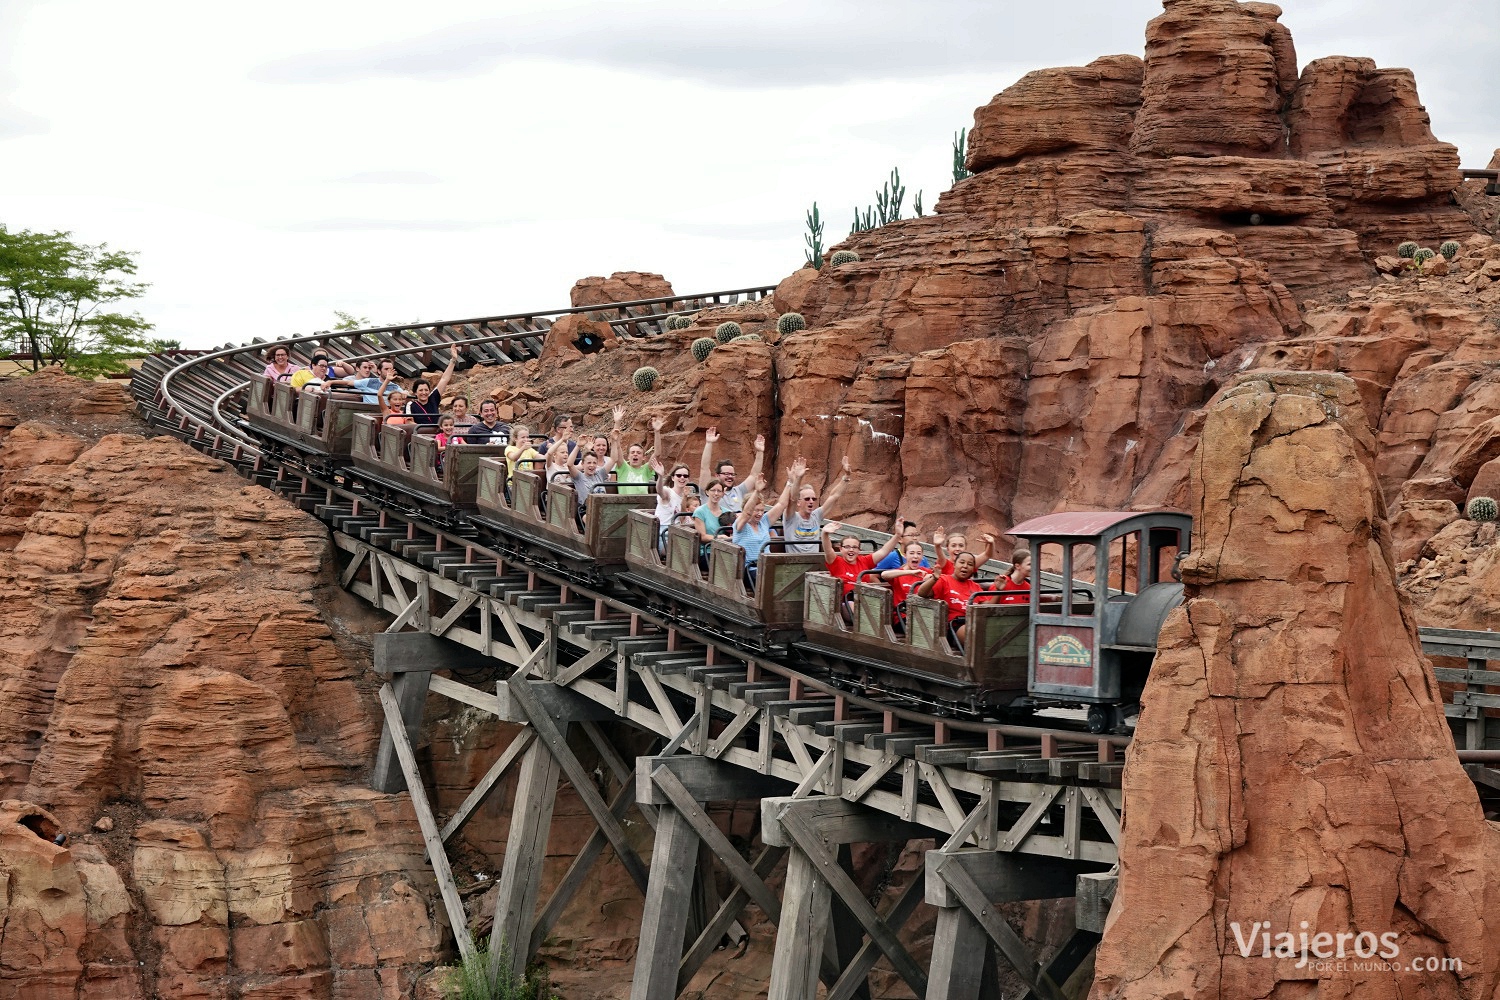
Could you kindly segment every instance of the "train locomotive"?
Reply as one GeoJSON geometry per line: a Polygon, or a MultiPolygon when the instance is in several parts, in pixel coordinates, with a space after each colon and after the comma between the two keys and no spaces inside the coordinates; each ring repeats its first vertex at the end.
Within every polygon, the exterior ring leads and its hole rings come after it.
{"type": "Polygon", "coordinates": [[[1127,731],[1141,695],[1166,615],[1183,600],[1183,586],[1173,578],[1176,562],[1190,547],[1191,516],[1176,511],[1064,512],[1035,517],[1008,532],[1028,543],[1035,571],[1028,604],[1001,604],[992,591],[976,593],[966,609],[967,641],[961,645],[948,627],[947,604],[911,595],[897,618],[889,586],[858,581],[845,611],[843,581],[827,572],[821,554],[793,552],[776,536],[762,553],[754,583],[744,573],[744,551],[723,537],[710,543],[704,568],[695,530],[675,525],[662,532],[654,515],[655,493],[622,493],[614,483],[587,497],[581,511],[570,482],[546,483],[537,468],[518,467],[510,476],[499,445],[454,445],[445,450],[442,473],[436,472],[436,448],[424,427],[384,426],[373,406],[294,392],[287,386],[254,379],[245,423],[276,455],[370,495],[476,536],[495,548],[590,587],[614,593],[673,623],[825,676],[835,685],[898,696],[939,713],[1001,719],[1053,709],[1082,710],[1091,732],[1127,731]]]}

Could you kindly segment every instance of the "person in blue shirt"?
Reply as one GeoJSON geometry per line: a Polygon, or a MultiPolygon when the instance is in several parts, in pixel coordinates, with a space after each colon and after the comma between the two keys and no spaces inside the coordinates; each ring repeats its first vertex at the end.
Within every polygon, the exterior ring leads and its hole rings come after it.
{"type": "MultiPolygon", "coordinates": [[[[897,548],[877,564],[876,569],[881,571],[894,570],[902,567],[906,561],[903,554],[908,544],[912,541],[920,541],[920,532],[915,522],[907,520],[901,523],[900,539],[897,548]]],[[[930,568],[930,562],[924,557],[920,564],[922,568],[930,568]]]]}
{"type": "Polygon", "coordinates": [[[376,374],[376,363],[371,360],[361,360],[354,377],[336,379],[325,382],[326,387],[332,389],[344,388],[360,393],[364,403],[378,403],[381,391],[388,385],[395,385],[376,374]]]}
{"type": "Polygon", "coordinates": [[[756,584],[759,554],[770,540],[771,524],[782,516],[789,503],[794,479],[789,476],[787,484],[774,505],[768,509],[761,499],[761,492],[766,485],[765,477],[754,473],[745,482],[748,491],[744,498],[744,508],[736,514],[733,525],[732,542],[745,550],[745,578],[748,589],[753,592],[756,584]]]}

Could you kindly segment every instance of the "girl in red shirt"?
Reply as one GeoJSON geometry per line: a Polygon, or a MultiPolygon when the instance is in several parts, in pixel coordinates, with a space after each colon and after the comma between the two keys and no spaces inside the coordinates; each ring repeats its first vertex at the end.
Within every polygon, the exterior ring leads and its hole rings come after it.
{"type": "Polygon", "coordinates": [[[905,615],[904,604],[912,591],[930,574],[931,570],[921,565],[925,554],[920,541],[911,541],[903,549],[904,559],[903,565],[895,569],[883,571],[880,575],[881,579],[889,583],[893,592],[893,612],[895,620],[894,624],[899,629],[904,629],[905,615]]]}
{"type": "Polygon", "coordinates": [[[949,609],[949,624],[954,630],[961,645],[966,636],[966,612],[969,598],[984,589],[983,584],[973,578],[979,564],[974,553],[962,552],[954,558],[952,575],[932,575],[923,580],[916,589],[917,595],[926,598],[936,598],[946,602],[949,609]]]}
{"type": "Polygon", "coordinates": [[[995,580],[989,589],[1005,594],[995,602],[1007,605],[1029,604],[1031,587],[1029,576],[1031,565],[1031,555],[1028,547],[1017,547],[1012,556],[1012,567],[1009,573],[995,580]]]}
{"type": "Polygon", "coordinates": [[[843,599],[846,620],[852,621],[852,608],[850,604],[854,583],[858,581],[863,573],[874,570],[876,563],[895,549],[901,518],[897,517],[892,533],[883,546],[872,555],[861,554],[859,539],[851,534],[839,539],[837,551],[832,540],[832,534],[841,526],[839,522],[830,522],[822,525],[821,542],[828,572],[844,581],[843,599]]]}

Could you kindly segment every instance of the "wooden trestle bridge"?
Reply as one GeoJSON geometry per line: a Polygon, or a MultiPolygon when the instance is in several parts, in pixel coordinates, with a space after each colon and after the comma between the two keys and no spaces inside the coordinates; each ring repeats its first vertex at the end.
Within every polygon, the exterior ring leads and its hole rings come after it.
{"type": "MultiPolygon", "coordinates": [[[[1125,737],[947,719],[842,691],[658,618],[640,608],[479,545],[475,539],[372,501],[338,482],[274,463],[235,422],[249,378],[263,367],[258,344],[200,354],[149,358],[131,385],[140,409],[153,425],[233,464],[243,475],[281,493],[330,526],[343,587],[393,618],[374,646],[386,723],[371,780],[380,791],[409,791],[459,950],[473,955],[468,919],[450,868],[447,846],[514,767],[519,770],[495,911],[493,960],[521,973],[608,846],[645,898],[631,997],[656,1000],[677,995],[751,905],[778,925],[769,993],[773,1000],[814,998],[821,980],[831,1000],[868,996],[867,974],[883,958],[918,997],[947,1000],[997,995],[997,961],[1010,965],[1037,998],[1081,997],[1113,895],[1125,737]],[[427,698],[443,697],[525,727],[452,815],[440,821],[420,780],[415,754],[427,698]],[[882,913],[851,879],[850,844],[927,843],[925,868],[882,913]],[[540,901],[542,865],[559,782],[565,777],[598,825],[549,899],[540,901]],[[1076,896],[1076,930],[1054,954],[1035,955],[995,908],[1001,902],[1076,896]],[[744,857],[708,816],[710,803],[760,800],[760,850],[744,857]],[[923,901],[937,910],[932,956],[924,968],[903,945],[898,932],[923,901]],[[714,880],[696,877],[701,864],[719,864],[735,887],[689,929],[692,904],[714,880]],[[623,825],[631,809],[655,829],[651,857],[639,857],[623,825]],[[613,778],[608,799],[572,747],[590,743],[613,778]],[[656,739],[653,753],[639,757],[612,738],[631,729],[656,739]],[[766,879],[785,860],[786,874],[779,898],[766,879]]],[[[409,376],[460,343],[473,356],[498,365],[535,356],[552,318],[571,311],[607,316],[621,338],[653,336],[669,313],[764,296],[769,287],[694,296],[300,338],[286,342],[304,360],[318,347],[337,357],[390,357],[409,376]]],[[[1500,791],[1500,724],[1484,711],[1500,706],[1500,673],[1487,667],[1500,653],[1500,635],[1424,629],[1426,651],[1465,660],[1466,666],[1438,669],[1439,679],[1460,686],[1447,709],[1466,768],[1487,797],[1500,791]]]]}

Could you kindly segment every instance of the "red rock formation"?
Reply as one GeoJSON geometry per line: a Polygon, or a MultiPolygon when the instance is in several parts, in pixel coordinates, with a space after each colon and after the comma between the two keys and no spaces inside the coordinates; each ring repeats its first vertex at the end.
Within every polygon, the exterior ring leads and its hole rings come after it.
{"type": "Polygon", "coordinates": [[[1125,773],[1126,803],[1118,897],[1098,957],[1094,998],[1220,996],[1491,997],[1500,974],[1500,938],[1490,925],[1500,904],[1500,829],[1485,822],[1472,784],[1456,760],[1436,684],[1396,592],[1388,527],[1373,460],[1374,445],[1355,384],[1345,376],[1264,372],[1241,376],[1211,405],[1191,474],[1196,550],[1182,563],[1189,598],[1164,627],[1125,773]],[[1417,973],[1298,967],[1296,958],[1263,957],[1258,939],[1243,957],[1234,926],[1248,939],[1256,922],[1267,922],[1273,934],[1393,933],[1400,961],[1431,955],[1461,958],[1461,973],[1417,973]]]}
{"type": "MultiPolygon", "coordinates": [[[[399,996],[441,952],[442,922],[409,803],[361,786],[378,731],[359,684],[359,664],[340,650],[316,598],[330,554],[326,529],[285,502],[175,441],[112,432],[92,442],[40,420],[26,420],[6,436],[0,455],[0,587],[7,599],[0,637],[7,659],[0,681],[0,795],[35,803],[0,812],[0,879],[11,887],[0,915],[0,997],[301,996],[399,996]],[[68,833],[67,850],[49,843],[58,831],[68,833]]],[[[93,385],[52,372],[0,386],[8,404],[40,417],[57,404],[66,426],[133,429],[117,386],[113,413],[93,385]]]]}
{"type": "Polygon", "coordinates": [[[675,294],[671,284],[661,274],[633,272],[614,272],[607,278],[596,276],[586,277],[576,281],[570,293],[571,303],[575,307],[634,300],[666,297],[675,294]]]}

